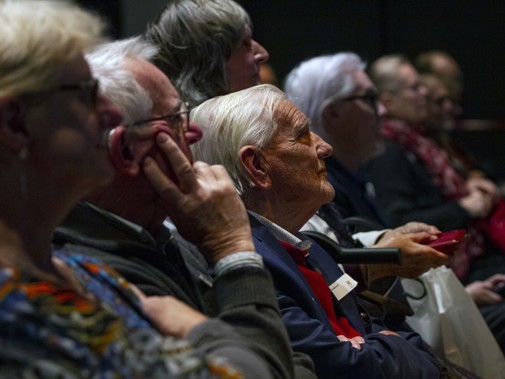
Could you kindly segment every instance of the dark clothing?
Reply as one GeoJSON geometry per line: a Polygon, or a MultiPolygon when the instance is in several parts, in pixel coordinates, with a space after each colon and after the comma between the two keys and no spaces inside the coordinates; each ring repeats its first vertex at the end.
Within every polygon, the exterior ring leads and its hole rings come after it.
{"type": "MultiPolygon", "coordinates": [[[[208,275],[205,261],[192,245],[173,236],[165,243],[158,245],[152,236],[143,229],[100,211],[86,203],[81,203],[71,213],[65,222],[55,231],[54,242],[59,245],[65,244],[65,249],[96,257],[115,269],[148,295],[171,295],[191,306],[212,317],[216,317],[233,326],[234,330],[247,340],[252,349],[267,361],[274,377],[279,378],[293,378],[292,351],[280,318],[270,276],[266,270],[256,267],[244,267],[229,271],[213,279],[208,275]]],[[[297,355],[296,377],[313,378],[313,373],[308,369],[312,364],[304,355],[297,355]]]]}
{"type": "MultiPolygon", "coordinates": [[[[335,334],[321,305],[315,300],[316,296],[289,254],[273,234],[255,218],[250,218],[256,249],[264,257],[264,262],[272,274],[283,319],[294,349],[309,354],[315,362],[316,370],[319,378],[357,379],[362,378],[372,379],[377,378],[440,378],[440,371],[434,357],[423,349],[423,342],[418,334],[401,332],[401,337],[384,335],[377,332],[386,328],[371,318],[357,305],[356,296],[352,292],[339,301],[334,301],[336,315],[346,317],[352,327],[365,337],[366,342],[360,351],[352,347],[349,342],[340,342],[335,334]]],[[[309,249],[311,265],[323,275],[328,285],[332,283],[343,274],[336,262],[316,244],[309,249]]]]}
{"type": "Polygon", "coordinates": [[[365,217],[382,225],[387,228],[390,224],[387,216],[379,209],[374,195],[371,190],[367,175],[363,170],[356,173],[352,173],[333,157],[325,159],[328,178],[335,190],[335,195],[333,203],[337,208],[344,219],[356,216],[365,217]]]}
{"type": "MultiPolygon", "coordinates": [[[[376,189],[377,198],[395,225],[400,225],[409,221],[420,221],[435,225],[440,229],[444,231],[467,227],[470,220],[469,214],[455,201],[449,201],[445,199],[440,187],[436,186],[424,165],[416,156],[397,143],[386,139],[386,150],[382,155],[372,160],[367,167],[368,171],[376,189]]],[[[495,273],[505,271],[505,256],[499,252],[486,240],[486,254],[473,261],[469,268],[469,274],[463,283],[468,283],[478,280],[485,280],[495,273]]],[[[479,308],[483,316],[502,349],[505,353],[505,334],[503,330],[505,323],[505,301],[499,303],[479,308]]]]}
{"type": "Polygon", "coordinates": [[[466,227],[471,216],[455,201],[447,201],[439,187],[435,185],[423,164],[414,155],[395,142],[385,139],[386,149],[384,153],[370,161],[367,166],[367,170],[374,185],[378,201],[390,219],[394,226],[399,226],[411,221],[418,221],[437,226],[440,230],[445,231],[466,227]]]}

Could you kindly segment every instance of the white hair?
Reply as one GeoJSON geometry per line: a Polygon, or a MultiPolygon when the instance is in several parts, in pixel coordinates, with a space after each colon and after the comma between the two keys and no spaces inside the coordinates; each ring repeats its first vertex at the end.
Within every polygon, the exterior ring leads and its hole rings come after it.
{"type": "Polygon", "coordinates": [[[148,92],[138,83],[132,72],[128,69],[127,64],[133,61],[140,60],[150,61],[158,52],[156,47],[139,37],[132,37],[132,38],[111,42],[101,45],[96,49],[85,56],[90,66],[93,74],[100,82],[100,87],[103,95],[117,105],[123,114],[123,123],[127,125],[139,120],[144,119],[149,117],[153,103],[148,92]]]}
{"type": "Polygon", "coordinates": [[[203,138],[196,144],[192,145],[193,153],[196,159],[204,161],[210,164],[221,164],[225,166],[235,184],[240,195],[247,189],[251,188],[253,184],[240,162],[238,153],[243,146],[252,145],[262,148],[268,146],[277,130],[278,124],[276,111],[279,101],[286,100],[284,93],[274,86],[265,84],[253,87],[223,96],[212,98],[191,111],[191,117],[203,130],[203,138]]]}
{"type": "Polygon", "coordinates": [[[305,61],[301,63],[289,73],[285,81],[284,89],[287,97],[292,102],[311,120],[311,127],[316,133],[320,133],[322,129],[322,114],[325,108],[330,104],[351,95],[355,90],[357,85],[351,73],[357,70],[361,70],[365,68],[365,64],[358,55],[350,52],[343,52],[337,54],[320,56],[305,61]]]}

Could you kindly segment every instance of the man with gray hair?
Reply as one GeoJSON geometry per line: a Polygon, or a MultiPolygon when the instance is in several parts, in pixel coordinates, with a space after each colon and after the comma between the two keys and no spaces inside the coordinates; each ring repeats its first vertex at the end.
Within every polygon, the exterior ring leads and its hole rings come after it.
{"type": "MultiPolygon", "coordinates": [[[[209,316],[218,318],[200,325],[199,333],[189,333],[188,338],[197,341],[215,339],[217,344],[227,338],[242,341],[257,354],[256,359],[246,360],[234,354],[232,345],[227,353],[248,378],[290,378],[295,376],[291,350],[279,313],[271,279],[254,247],[246,213],[223,167],[192,161],[189,145],[200,138],[202,132],[189,118],[188,110],[166,76],[148,61],[157,50],[139,38],[105,44],[87,56],[93,72],[103,83],[103,93],[122,109],[125,119],[109,136],[110,157],[115,169],[115,176],[111,184],[95,193],[77,208],[57,231],[55,241],[99,257],[117,270],[148,295],[172,295],[209,316]],[[168,215],[185,241],[164,227],[163,222],[168,215]],[[198,246],[215,271],[214,279],[208,274],[205,259],[188,241],[198,246]]],[[[296,359],[308,367],[296,366],[296,377],[313,378],[309,359],[300,355],[296,359]]]]}
{"type": "MultiPolygon", "coordinates": [[[[224,96],[210,99],[192,111],[192,118],[205,127],[202,140],[194,146],[195,157],[211,164],[224,164],[250,213],[250,219],[256,248],[273,276],[282,315],[294,349],[309,354],[314,361],[318,378],[438,378],[440,374],[435,358],[424,350],[422,341],[417,334],[409,332],[393,332],[374,322],[357,304],[354,292],[355,282],[343,273],[336,261],[314,242],[306,238],[299,230],[321,206],[333,199],[334,191],[327,179],[324,160],[332,154],[332,147],[309,130],[309,120],[295,105],[288,101],[282,91],[270,85],[260,85],[224,96]]],[[[382,246],[387,247],[408,237],[398,236],[392,240],[384,241],[382,246]]],[[[429,233],[419,233],[421,237],[428,237],[429,233]]]]}
{"type": "Polygon", "coordinates": [[[175,0],[169,2],[157,19],[149,26],[143,37],[159,47],[159,53],[153,61],[171,80],[183,99],[189,102],[191,106],[199,104],[207,99],[260,84],[259,65],[268,60],[268,52],[252,38],[252,24],[248,14],[239,4],[232,0],[175,0]]]}
{"type": "MultiPolygon", "coordinates": [[[[285,83],[286,95],[311,121],[311,129],[333,147],[333,154],[325,160],[329,180],[335,190],[335,196],[331,203],[323,205],[302,229],[320,232],[336,240],[341,244],[353,246],[355,241],[345,235],[344,218],[362,216],[381,229],[390,226],[369,191],[365,175],[359,168],[371,158],[383,151],[383,143],[378,124],[385,109],[378,100],[377,90],[364,71],[365,65],[356,54],[348,52],[316,57],[301,63],[288,74],[285,83]]],[[[409,245],[404,245],[402,249],[402,265],[393,265],[375,264],[362,266],[366,287],[382,293],[390,292],[390,284],[394,283],[397,276],[415,278],[430,268],[447,262],[447,256],[413,239],[409,245]]],[[[394,229],[395,233],[410,233],[430,230],[435,233],[437,230],[420,223],[409,223],[400,228],[394,229]]],[[[389,238],[391,232],[377,231],[364,239],[362,234],[357,235],[368,245],[376,243],[375,238],[389,238]]],[[[352,270],[353,274],[360,278],[361,273],[356,266],[346,266],[346,270],[352,270]]],[[[398,290],[399,300],[406,302],[399,285],[398,290]]],[[[397,309],[395,318],[403,315],[397,309]]],[[[393,321],[390,313],[387,321],[393,321]]]]}

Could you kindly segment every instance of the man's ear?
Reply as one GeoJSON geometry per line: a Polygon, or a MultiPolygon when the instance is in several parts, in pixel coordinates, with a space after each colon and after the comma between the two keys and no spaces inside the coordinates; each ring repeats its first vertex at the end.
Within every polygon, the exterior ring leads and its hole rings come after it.
{"type": "Polygon", "coordinates": [[[248,174],[250,179],[254,183],[256,187],[263,189],[268,189],[271,185],[271,179],[268,172],[268,166],[266,161],[261,153],[256,146],[246,145],[239,150],[239,158],[242,165],[248,174]]]}
{"type": "Polygon", "coordinates": [[[0,99],[0,142],[15,154],[18,155],[26,147],[29,142],[29,134],[26,127],[25,114],[25,107],[19,99],[13,98],[0,99]]]}
{"type": "Polygon", "coordinates": [[[125,138],[126,130],[124,126],[120,125],[111,130],[108,137],[108,145],[110,158],[116,170],[126,176],[135,176],[139,174],[140,170],[140,161],[135,155],[133,146],[131,146],[132,142],[128,143],[125,138]]]}

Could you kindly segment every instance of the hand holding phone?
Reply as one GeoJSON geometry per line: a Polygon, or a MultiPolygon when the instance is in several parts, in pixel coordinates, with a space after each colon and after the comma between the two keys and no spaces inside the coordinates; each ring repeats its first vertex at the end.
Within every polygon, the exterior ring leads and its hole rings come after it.
{"type": "Polygon", "coordinates": [[[453,254],[462,241],[466,235],[466,230],[462,229],[458,229],[446,232],[440,234],[436,240],[427,241],[423,242],[427,245],[445,254],[449,255],[453,254]]]}

